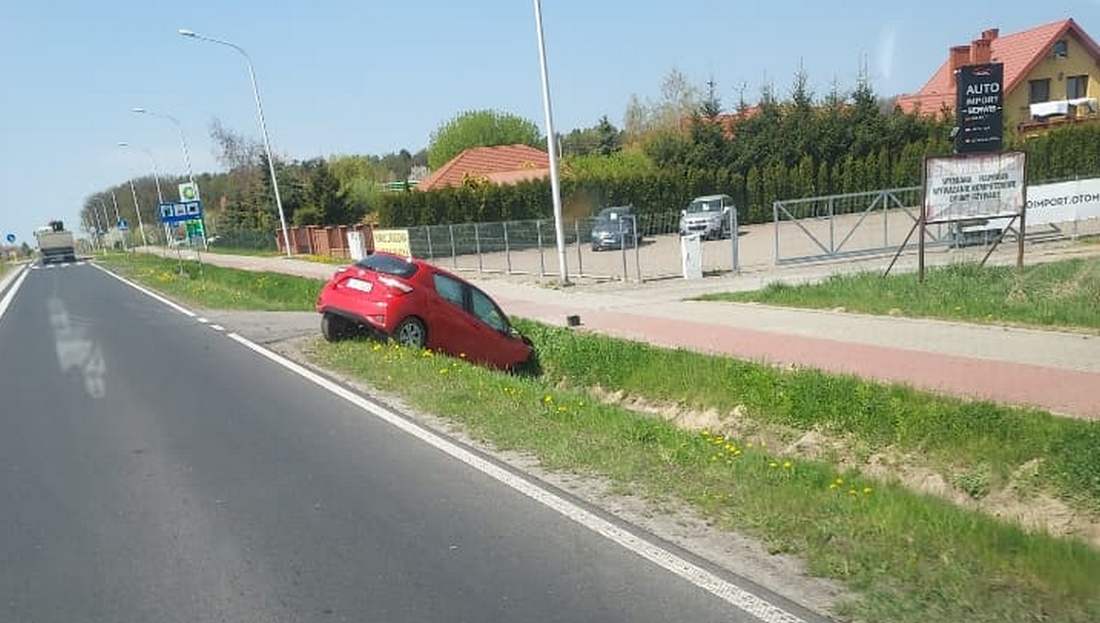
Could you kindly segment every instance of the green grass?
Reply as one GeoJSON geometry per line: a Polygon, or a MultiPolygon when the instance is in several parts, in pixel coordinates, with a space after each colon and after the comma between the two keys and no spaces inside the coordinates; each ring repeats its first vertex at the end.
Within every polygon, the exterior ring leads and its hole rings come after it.
{"type": "Polygon", "coordinates": [[[223,246],[215,244],[204,250],[200,251],[204,253],[251,256],[260,257],[276,257],[282,255],[278,250],[270,249],[259,249],[248,247],[243,247],[223,246]]]}
{"type": "Polygon", "coordinates": [[[673,350],[631,341],[549,327],[538,323],[517,321],[518,328],[535,342],[547,381],[578,387],[601,387],[658,402],[671,402],[700,410],[713,409],[726,414],[739,407],[750,420],[802,430],[816,429],[853,437],[872,451],[889,447],[915,453],[932,464],[953,470],[985,466],[995,484],[1003,484],[1014,470],[1035,459],[1043,461],[1040,470],[1049,491],[1088,509],[1100,512],[1100,423],[1061,418],[1042,411],[946,397],[904,387],[808,369],[783,371],[771,366],[683,350],[673,350]]]}
{"type": "MultiPolygon", "coordinates": [[[[523,378],[490,371],[450,359],[362,341],[318,345],[310,356],[320,365],[349,373],[380,389],[399,394],[413,406],[460,423],[472,434],[501,448],[530,452],[548,469],[593,474],[611,479],[619,488],[647,497],[685,502],[726,529],[735,529],[765,540],[770,550],[803,556],[813,574],[841,580],[858,595],[857,601],[843,605],[842,614],[866,620],[902,623],[934,621],[1006,622],[1041,621],[1100,621],[1100,553],[1079,542],[1036,534],[896,485],[878,484],[819,462],[785,460],[739,440],[689,432],[657,419],[592,400],[580,381],[607,382],[631,376],[631,370],[583,377],[580,370],[569,374],[577,389],[562,388],[560,349],[575,348],[583,355],[578,360],[601,369],[615,367],[623,361],[601,363],[599,347],[611,348],[610,341],[559,337],[546,353],[549,372],[544,378],[523,378]]],[[[663,393],[682,396],[689,388],[685,380],[699,368],[664,368],[663,393]]],[[[757,389],[774,383],[765,368],[743,368],[763,379],[757,389]]],[[[796,384],[791,387],[802,398],[786,395],[790,405],[810,406],[796,384]]],[[[535,335],[541,347],[555,330],[548,329],[535,335]]],[[[635,358],[634,364],[649,367],[648,362],[635,358]]],[[[690,389],[704,385],[691,378],[690,389]]],[[[835,403],[837,394],[824,396],[835,403]]]]}
{"type": "Polygon", "coordinates": [[[1021,272],[1012,267],[979,267],[975,264],[957,264],[929,270],[924,284],[918,283],[915,274],[895,274],[883,279],[877,272],[834,276],[821,283],[795,286],[774,283],[758,291],[704,295],[700,300],[751,302],[806,308],[829,308],[842,307],[850,311],[874,314],[895,314],[988,323],[1005,323],[1049,327],[1083,328],[1094,332],[1100,329],[1100,257],[1065,260],[1028,266],[1021,272]]]}
{"type": "Polygon", "coordinates": [[[150,286],[164,293],[201,307],[212,309],[242,309],[272,311],[312,311],[323,281],[274,273],[261,273],[219,267],[208,264],[200,267],[199,263],[134,253],[130,254],[110,254],[99,257],[97,261],[105,267],[150,286]],[[184,271],[180,275],[181,264],[184,271]]]}

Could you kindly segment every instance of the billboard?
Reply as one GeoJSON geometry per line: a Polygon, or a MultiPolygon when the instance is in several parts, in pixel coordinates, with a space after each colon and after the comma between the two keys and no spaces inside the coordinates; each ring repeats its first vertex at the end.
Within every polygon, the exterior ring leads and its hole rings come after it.
{"type": "Polygon", "coordinates": [[[1003,110],[1004,104],[1003,81],[1003,63],[986,63],[960,67],[956,72],[956,118],[957,132],[955,136],[955,151],[960,154],[967,153],[992,152],[1001,150],[1003,141],[1003,110]]]}
{"type": "Polygon", "coordinates": [[[924,221],[930,223],[986,218],[1009,217],[1020,214],[1025,208],[1025,172],[1026,156],[1022,151],[961,156],[933,157],[925,160],[924,201],[924,221]]]}
{"type": "Polygon", "coordinates": [[[409,233],[408,229],[376,229],[372,231],[373,237],[373,247],[375,251],[386,252],[407,257],[412,257],[409,233]]]}

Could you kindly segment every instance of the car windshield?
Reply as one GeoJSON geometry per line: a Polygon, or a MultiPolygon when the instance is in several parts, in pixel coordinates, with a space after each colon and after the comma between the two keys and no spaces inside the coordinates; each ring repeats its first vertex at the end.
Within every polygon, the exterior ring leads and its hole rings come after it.
{"type": "Polygon", "coordinates": [[[355,266],[365,269],[384,274],[398,276],[404,278],[408,278],[414,275],[417,270],[417,265],[395,256],[380,254],[372,254],[357,262],[355,266]]]}
{"type": "Polygon", "coordinates": [[[687,211],[692,213],[709,212],[718,212],[722,210],[722,201],[719,199],[713,199],[711,200],[697,200],[692,202],[689,206],[687,211]]]}

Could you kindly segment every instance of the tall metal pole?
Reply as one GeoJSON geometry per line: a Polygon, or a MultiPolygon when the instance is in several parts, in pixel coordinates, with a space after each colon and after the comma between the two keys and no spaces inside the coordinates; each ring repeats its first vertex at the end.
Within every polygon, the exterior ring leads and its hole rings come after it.
{"type": "MultiPolygon", "coordinates": [[[[118,229],[122,222],[117,201],[116,193],[112,189],[111,194],[114,210],[116,217],[116,229],[118,229]]],[[[119,230],[121,242],[122,242],[123,250],[127,250],[128,247],[125,235],[119,230]]]]}
{"type": "Polygon", "coordinates": [[[558,170],[558,152],[556,146],[556,137],[554,127],[542,19],[541,4],[540,0],[533,0],[539,51],[540,68],[544,114],[547,133],[547,144],[550,169],[551,185],[557,250],[559,267],[560,283],[564,285],[569,283],[565,243],[559,175],[558,170]]]}
{"type": "Polygon", "coordinates": [[[271,181],[281,225],[287,255],[292,256],[293,252],[291,247],[289,233],[279,190],[271,147],[254,70],[251,59],[245,50],[236,44],[200,35],[185,29],[179,29],[179,34],[183,36],[220,44],[234,49],[244,57],[247,66],[256,105],[259,124],[264,144],[271,181]]]}
{"type": "Polygon", "coordinates": [[[139,230],[141,234],[142,242],[142,246],[148,246],[140,212],[140,207],[133,182],[132,178],[129,178],[129,183],[131,190],[137,216],[139,230]]]}

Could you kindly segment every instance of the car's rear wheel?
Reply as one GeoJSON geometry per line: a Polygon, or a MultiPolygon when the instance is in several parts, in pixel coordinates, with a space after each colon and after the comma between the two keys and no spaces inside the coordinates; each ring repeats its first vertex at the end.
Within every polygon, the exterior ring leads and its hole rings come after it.
{"type": "Polygon", "coordinates": [[[414,317],[410,317],[403,320],[397,327],[394,332],[392,337],[400,344],[409,348],[422,349],[426,346],[426,338],[427,334],[426,329],[422,321],[414,317]]]}
{"type": "Polygon", "coordinates": [[[346,319],[335,314],[329,313],[323,313],[321,321],[321,328],[323,336],[328,342],[335,342],[346,338],[350,335],[352,327],[350,322],[346,319]]]}

